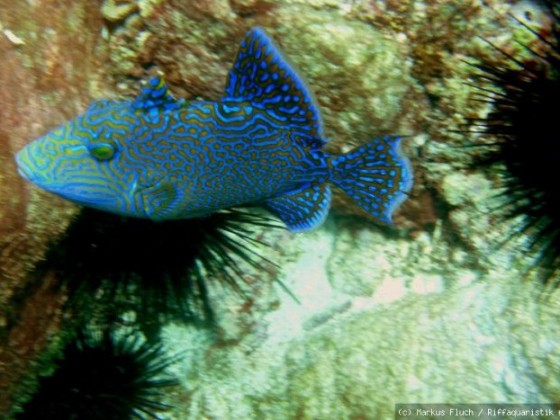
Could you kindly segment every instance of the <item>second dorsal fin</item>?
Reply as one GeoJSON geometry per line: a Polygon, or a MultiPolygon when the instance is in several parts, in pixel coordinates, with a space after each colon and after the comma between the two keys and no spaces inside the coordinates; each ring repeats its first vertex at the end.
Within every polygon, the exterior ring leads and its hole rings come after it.
{"type": "Polygon", "coordinates": [[[155,76],[147,82],[147,85],[143,87],[138,95],[132,103],[133,109],[148,113],[171,110],[183,107],[185,104],[185,99],[176,100],[169,92],[168,87],[163,78],[159,76],[155,76]]]}
{"type": "Polygon", "coordinates": [[[262,106],[276,117],[296,127],[310,136],[323,141],[322,119],[315,101],[311,93],[304,82],[288,62],[280,50],[261,28],[256,27],[249,31],[242,42],[233,66],[229,73],[226,85],[225,94],[225,99],[243,99],[262,106]]]}

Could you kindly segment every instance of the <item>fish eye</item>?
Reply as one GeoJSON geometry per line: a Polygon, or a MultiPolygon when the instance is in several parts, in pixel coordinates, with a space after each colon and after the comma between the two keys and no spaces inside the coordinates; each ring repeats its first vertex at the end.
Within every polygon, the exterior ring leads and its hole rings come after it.
{"type": "Polygon", "coordinates": [[[112,159],[114,157],[116,150],[115,144],[103,142],[105,143],[98,143],[90,146],[89,149],[91,155],[96,159],[100,161],[104,161],[112,159]]]}

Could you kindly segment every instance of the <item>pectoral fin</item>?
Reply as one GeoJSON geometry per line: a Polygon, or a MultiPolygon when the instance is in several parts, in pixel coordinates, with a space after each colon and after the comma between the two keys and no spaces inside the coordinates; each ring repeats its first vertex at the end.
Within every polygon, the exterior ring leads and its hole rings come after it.
{"type": "Polygon", "coordinates": [[[177,208],[176,204],[179,197],[178,189],[170,182],[162,181],[145,188],[139,191],[141,203],[145,214],[149,219],[156,221],[161,221],[175,219],[179,216],[176,213],[177,208]]]}

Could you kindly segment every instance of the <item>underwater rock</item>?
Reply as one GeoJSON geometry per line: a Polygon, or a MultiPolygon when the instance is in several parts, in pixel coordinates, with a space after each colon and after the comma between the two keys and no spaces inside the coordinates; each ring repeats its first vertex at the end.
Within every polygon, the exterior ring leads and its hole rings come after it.
{"type": "MultiPolygon", "coordinates": [[[[411,140],[421,157],[413,162],[429,210],[422,220],[431,221],[430,228],[409,238],[379,232],[366,223],[335,216],[319,231],[292,239],[283,253],[280,277],[301,301],[299,305],[279,294],[279,304],[236,338],[234,347],[211,339],[207,333],[170,324],[166,332],[166,342],[177,349],[188,346],[193,357],[176,370],[184,375],[184,396],[189,402],[181,407],[180,416],[187,418],[393,418],[395,403],[405,401],[448,401],[477,404],[482,401],[552,403],[560,393],[557,375],[560,359],[558,340],[558,290],[545,297],[537,285],[526,282],[528,261],[514,242],[496,247],[507,235],[507,227],[496,226],[489,211],[498,183],[494,175],[469,168],[472,156],[465,146],[467,120],[485,111],[481,105],[471,102],[474,90],[466,83],[472,70],[464,61],[466,56],[490,53],[475,35],[498,37],[507,35],[508,27],[496,13],[504,8],[503,3],[488,2],[491,7],[483,8],[481,2],[357,2],[359,8],[386,9],[359,15],[350,10],[344,19],[364,20],[412,41],[406,55],[413,64],[412,76],[417,82],[408,93],[405,110],[413,115],[407,124],[420,132],[411,140]]],[[[289,8],[286,2],[280,2],[273,15],[276,23],[289,8]]],[[[283,48],[307,77],[306,69],[297,61],[306,59],[291,55],[288,43],[283,48]]],[[[338,14],[343,9],[315,10],[316,15],[338,14]]],[[[297,10],[312,23],[321,18],[304,15],[305,6],[297,10]]],[[[330,123],[334,124],[328,107],[322,109],[330,123]]],[[[310,52],[312,67],[326,64],[316,62],[310,52]]],[[[320,104],[330,94],[317,95],[320,104]]],[[[314,90],[322,84],[310,82],[314,90]]],[[[278,34],[285,28],[279,23],[278,34]]],[[[296,32],[284,36],[298,37],[296,32]]],[[[282,35],[274,35],[282,43],[282,35]]]]}
{"type": "Polygon", "coordinates": [[[110,22],[120,22],[124,20],[139,9],[139,6],[135,0],[106,0],[103,4],[101,10],[103,17],[110,22]]]}
{"type": "MultiPolygon", "coordinates": [[[[415,230],[414,234],[384,231],[360,218],[331,216],[322,229],[302,236],[264,230],[257,237],[274,245],[267,257],[279,265],[278,278],[297,296],[297,301],[257,270],[244,273],[244,281],[253,288],[246,300],[219,287],[209,292],[218,318],[215,332],[172,323],[165,326],[163,336],[171,353],[187,351],[190,356],[172,368],[181,379],[183,389],[174,393],[179,418],[392,418],[395,401],[505,402],[552,402],[559,396],[558,291],[543,301],[536,287],[524,281],[528,262],[514,243],[497,250],[495,244],[507,234],[507,227],[496,227],[489,211],[490,197],[498,184],[495,175],[468,168],[473,159],[466,147],[465,122],[484,113],[484,106],[471,102],[473,89],[465,83],[472,71],[464,58],[493,53],[476,35],[492,39],[508,36],[503,16],[495,16],[508,5],[496,0],[464,2],[455,0],[385,2],[328,0],[137,1],[138,9],[97,36],[102,25],[101,2],[57,2],[44,0],[16,5],[25,10],[7,14],[17,6],[0,1],[1,24],[25,42],[19,45],[0,33],[0,51],[5,59],[0,81],[3,85],[0,118],[8,123],[0,129],[1,181],[0,185],[1,305],[2,309],[0,370],[9,365],[10,373],[0,372],[0,412],[10,406],[16,385],[23,389],[22,377],[35,368],[38,355],[49,347],[63,319],[64,290],[53,294],[50,277],[39,287],[23,288],[24,274],[42,255],[47,241],[62,232],[75,208],[25,185],[16,174],[12,154],[27,142],[83,110],[92,97],[106,97],[100,72],[106,73],[120,95],[130,98],[137,92],[139,79],[161,69],[178,97],[216,99],[220,96],[239,41],[250,26],[265,26],[310,83],[324,114],[331,150],[342,151],[379,133],[407,134],[405,149],[412,157],[416,180],[413,198],[403,208],[396,225],[415,230]],[[89,54],[97,45],[96,51],[109,54],[111,60],[99,63],[89,54]]],[[[338,198],[334,208],[340,213],[358,213],[338,198]]]]}
{"type": "Polygon", "coordinates": [[[38,357],[52,341],[61,321],[60,309],[65,299],[64,291],[53,289],[53,279],[41,279],[36,282],[27,282],[27,272],[42,257],[48,242],[63,231],[75,208],[50,195],[41,193],[20,179],[12,156],[28,142],[75,115],[95,96],[99,96],[100,55],[92,54],[96,47],[102,22],[98,2],[78,2],[67,0],[40,0],[32,2],[13,2],[2,0],[0,4],[0,25],[3,31],[10,31],[23,42],[16,43],[0,31],[0,56],[3,60],[0,75],[0,119],[2,123],[0,130],[0,371],[0,417],[11,408],[16,387],[24,388],[21,380],[34,368],[38,357]]]}
{"type": "Polygon", "coordinates": [[[190,357],[175,367],[175,375],[182,378],[186,404],[177,405],[179,418],[192,419],[204,417],[229,418],[392,418],[395,403],[415,401],[451,401],[459,403],[478,403],[482,401],[552,403],[560,391],[558,382],[550,379],[550,368],[560,364],[557,318],[560,312],[555,302],[558,292],[545,301],[539,300],[539,290],[532,284],[519,282],[506,262],[497,257],[489,261],[486,274],[473,268],[469,258],[443,241],[420,237],[413,241],[390,240],[342,219],[322,230],[291,240],[292,248],[285,253],[281,277],[300,300],[299,304],[280,294],[280,306],[263,316],[232,346],[213,340],[208,333],[191,327],[169,325],[164,332],[165,343],[174,351],[188,349],[190,357]],[[362,260],[349,260],[355,269],[374,290],[341,288],[337,283],[348,277],[345,259],[353,252],[362,255],[362,260]],[[334,232],[347,238],[340,241],[361,245],[345,251],[333,236],[334,232]],[[369,254],[365,246],[368,242],[372,244],[369,254]]]}

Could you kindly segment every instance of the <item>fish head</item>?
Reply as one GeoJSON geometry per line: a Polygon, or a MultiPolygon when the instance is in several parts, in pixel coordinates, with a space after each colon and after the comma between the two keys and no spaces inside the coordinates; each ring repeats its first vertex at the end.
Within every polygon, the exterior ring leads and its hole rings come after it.
{"type": "Polygon", "coordinates": [[[126,101],[99,100],[93,103],[86,112],[62,126],[32,142],[17,153],[16,158],[19,173],[26,179],[41,188],[78,204],[126,216],[144,217],[142,210],[135,202],[133,191],[136,187],[141,176],[139,165],[131,165],[131,146],[139,120],[133,110],[126,101]]]}

